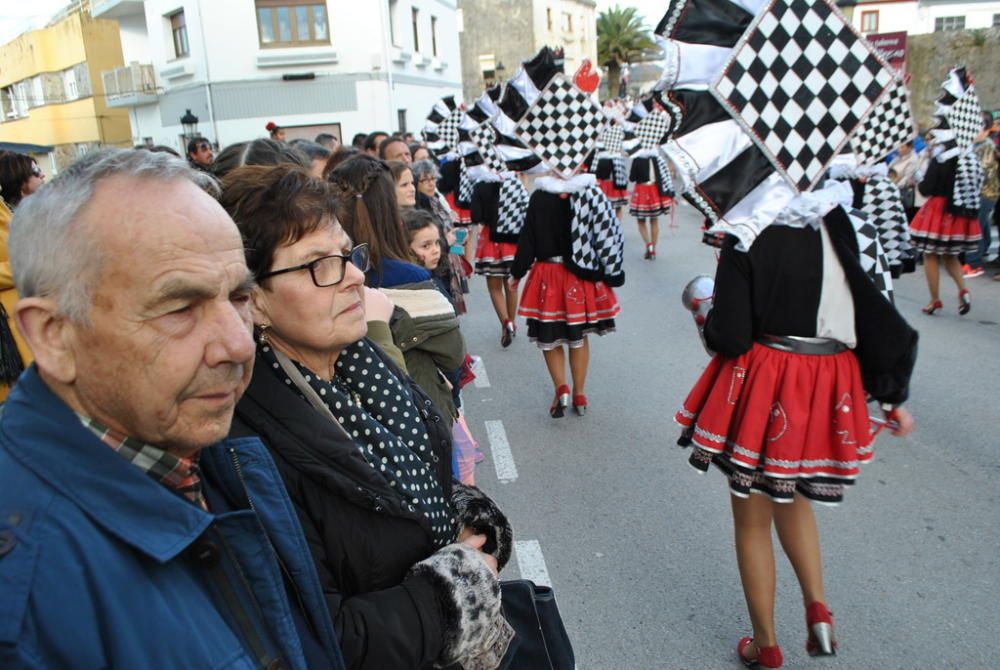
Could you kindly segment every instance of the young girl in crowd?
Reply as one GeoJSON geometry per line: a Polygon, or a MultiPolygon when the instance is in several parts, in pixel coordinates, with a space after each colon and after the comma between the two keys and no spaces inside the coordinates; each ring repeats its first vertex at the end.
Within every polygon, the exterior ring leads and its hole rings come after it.
{"type": "Polygon", "coordinates": [[[403,223],[410,249],[418,260],[421,266],[431,272],[432,276],[440,291],[454,302],[454,296],[450,284],[447,280],[447,265],[441,262],[443,251],[442,233],[433,215],[424,210],[412,208],[404,211],[403,216],[403,223]]]}

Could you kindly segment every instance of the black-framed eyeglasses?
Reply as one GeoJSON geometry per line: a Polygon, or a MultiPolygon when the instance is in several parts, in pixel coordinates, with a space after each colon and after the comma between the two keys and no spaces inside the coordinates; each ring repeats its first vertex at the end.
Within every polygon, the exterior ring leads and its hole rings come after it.
{"type": "Polygon", "coordinates": [[[266,273],[259,277],[259,281],[278,275],[308,269],[315,287],[328,287],[336,285],[342,281],[346,273],[348,261],[364,273],[370,269],[370,250],[367,243],[362,243],[355,246],[349,254],[335,254],[321,257],[307,263],[266,273]]]}

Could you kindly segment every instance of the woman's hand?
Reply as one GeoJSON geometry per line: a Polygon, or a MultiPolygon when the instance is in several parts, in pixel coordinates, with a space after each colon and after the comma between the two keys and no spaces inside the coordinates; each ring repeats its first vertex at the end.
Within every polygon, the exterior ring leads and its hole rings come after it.
{"type": "Polygon", "coordinates": [[[380,290],[371,288],[366,286],[364,289],[364,307],[367,321],[374,321],[389,322],[394,309],[394,304],[390,298],[380,290]]]}
{"type": "Polygon", "coordinates": [[[487,535],[477,534],[472,530],[467,528],[463,528],[458,537],[458,543],[462,544],[479,552],[479,555],[489,568],[494,575],[498,577],[498,567],[497,560],[491,555],[485,553],[481,550],[487,540],[487,535]]]}
{"type": "Polygon", "coordinates": [[[910,434],[914,430],[915,424],[913,416],[904,407],[897,407],[887,414],[887,418],[896,422],[898,426],[890,431],[895,437],[903,437],[910,434]]]}

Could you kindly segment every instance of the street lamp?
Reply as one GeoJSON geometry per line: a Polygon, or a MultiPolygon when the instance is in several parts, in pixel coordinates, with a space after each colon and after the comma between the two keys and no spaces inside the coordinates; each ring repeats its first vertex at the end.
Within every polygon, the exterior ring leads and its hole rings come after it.
{"type": "Polygon", "coordinates": [[[495,69],[495,73],[497,83],[504,81],[505,67],[501,60],[496,64],[495,69]]]}
{"type": "Polygon", "coordinates": [[[196,136],[197,136],[197,127],[199,120],[198,116],[193,115],[190,109],[186,109],[186,113],[179,119],[182,126],[185,139],[188,140],[196,136]]]}

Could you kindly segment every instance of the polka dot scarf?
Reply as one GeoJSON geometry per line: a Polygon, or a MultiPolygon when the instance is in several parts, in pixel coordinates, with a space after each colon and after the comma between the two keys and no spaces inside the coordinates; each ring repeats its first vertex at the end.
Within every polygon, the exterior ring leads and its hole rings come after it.
{"type": "MultiPolygon", "coordinates": [[[[454,540],[454,523],[453,512],[434,473],[434,457],[429,436],[408,388],[384,365],[369,343],[363,339],[343,350],[336,364],[336,375],[332,383],[322,379],[296,361],[291,362],[336,420],[353,439],[358,450],[372,468],[378,471],[391,487],[399,490],[411,512],[419,509],[429,520],[436,546],[444,546],[454,540]]],[[[271,347],[264,345],[261,349],[262,357],[285,383],[296,388],[300,396],[308,400],[305,394],[282,367],[271,347]]]]}

